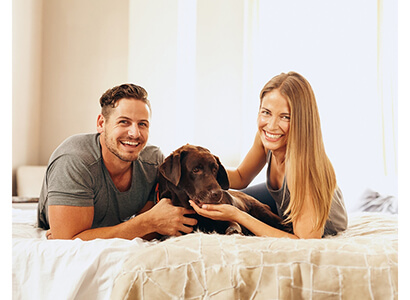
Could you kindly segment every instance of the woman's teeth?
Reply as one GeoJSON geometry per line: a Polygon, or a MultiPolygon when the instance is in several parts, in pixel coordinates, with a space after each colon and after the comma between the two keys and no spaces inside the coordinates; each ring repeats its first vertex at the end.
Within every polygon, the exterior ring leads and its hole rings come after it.
{"type": "Polygon", "coordinates": [[[281,137],[283,135],[277,134],[278,135],[267,133],[269,132],[265,132],[266,136],[269,138],[273,139],[277,139],[281,137]]]}

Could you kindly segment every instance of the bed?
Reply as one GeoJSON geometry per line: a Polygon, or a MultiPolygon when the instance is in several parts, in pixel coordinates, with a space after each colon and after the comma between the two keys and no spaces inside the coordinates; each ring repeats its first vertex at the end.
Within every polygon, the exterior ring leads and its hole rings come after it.
{"type": "Polygon", "coordinates": [[[128,240],[118,239],[83,241],[46,240],[44,231],[36,227],[36,203],[13,204],[12,260],[13,299],[398,299],[398,232],[397,215],[382,213],[362,213],[349,216],[349,228],[339,235],[318,240],[297,240],[242,236],[238,235],[227,236],[212,234],[195,233],[162,241],[144,241],[140,239],[128,240]]]}

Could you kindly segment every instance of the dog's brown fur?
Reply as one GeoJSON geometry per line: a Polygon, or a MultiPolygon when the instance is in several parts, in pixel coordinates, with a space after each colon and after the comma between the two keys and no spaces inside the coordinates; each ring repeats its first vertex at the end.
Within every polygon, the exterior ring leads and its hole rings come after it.
{"type": "MultiPolygon", "coordinates": [[[[290,231],[290,226],[282,224],[282,219],[272,212],[268,205],[263,204],[254,198],[244,193],[237,191],[228,191],[229,185],[227,174],[218,157],[212,154],[209,150],[199,146],[185,145],[176,150],[170,155],[165,160],[159,168],[159,198],[170,198],[174,206],[191,207],[188,201],[192,200],[200,206],[204,204],[231,204],[248,213],[265,223],[281,230],[290,231]]],[[[212,220],[196,215],[195,216],[198,220],[198,229],[205,232],[214,232],[231,234],[245,232],[250,235],[245,228],[241,228],[238,224],[212,220]]]]}

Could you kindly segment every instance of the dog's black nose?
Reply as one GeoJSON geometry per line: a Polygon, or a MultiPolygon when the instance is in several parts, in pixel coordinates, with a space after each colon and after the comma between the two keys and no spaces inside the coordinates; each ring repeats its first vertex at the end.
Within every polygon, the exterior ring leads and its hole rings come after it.
{"type": "Polygon", "coordinates": [[[210,192],[210,195],[213,202],[217,202],[221,199],[222,193],[222,191],[218,190],[214,190],[210,192]]]}

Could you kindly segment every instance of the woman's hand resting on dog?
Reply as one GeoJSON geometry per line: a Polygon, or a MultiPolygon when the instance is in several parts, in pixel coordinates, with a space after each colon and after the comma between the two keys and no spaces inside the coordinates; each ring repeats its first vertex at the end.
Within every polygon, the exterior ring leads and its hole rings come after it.
{"type": "Polygon", "coordinates": [[[190,199],[190,204],[192,207],[198,214],[211,219],[223,221],[236,222],[245,227],[250,231],[257,236],[287,237],[290,238],[300,238],[293,234],[277,229],[266,224],[257,219],[245,212],[232,205],[226,204],[205,204],[200,207],[191,200],[190,199]]]}
{"type": "Polygon", "coordinates": [[[200,208],[193,200],[188,201],[195,211],[200,215],[214,220],[227,221],[231,221],[236,222],[239,214],[243,212],[233,205],[223,204],[204,204],[200,208]]]}

